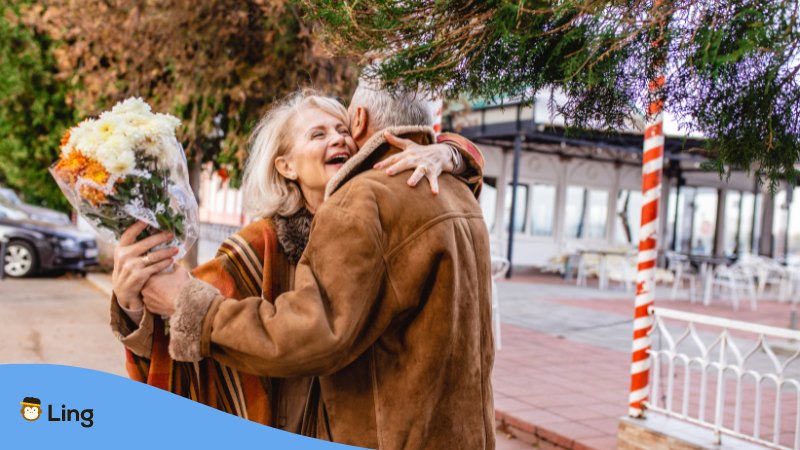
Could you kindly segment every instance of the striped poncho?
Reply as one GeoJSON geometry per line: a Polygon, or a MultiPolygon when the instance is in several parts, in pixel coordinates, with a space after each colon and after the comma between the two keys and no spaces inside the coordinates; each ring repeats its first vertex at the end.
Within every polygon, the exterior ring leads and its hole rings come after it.
{"type": "MultiPolygon", "coordinates": [[[[285,380],[252,375],[230,368],[208,358],[196,364],[171,360],[168,349],[168,336],[161,318],[155,317],[151,358],[140,357],[126,347],[126,368],[131,378],[255,422],[296,432],[301,432],[302,407],[308,400],[304,396],[309,393],[311,379],[285,380]],[[292,401],[295,405],[285,405],[292,401]]],[[[243,298],[261,295],[268,302],[289,289],[294,275],[294,267],[280,245],[274,223],[269,220],[260,220],[249,225],[230,237],[220,246],[214,259],[192,271],[192,275],[215,286],[228,298],[243,298]]]]}

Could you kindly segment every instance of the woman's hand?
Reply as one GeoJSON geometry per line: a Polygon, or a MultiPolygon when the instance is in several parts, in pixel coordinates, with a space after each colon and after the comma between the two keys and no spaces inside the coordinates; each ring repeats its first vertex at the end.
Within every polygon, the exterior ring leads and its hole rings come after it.
{"type": "Polygon", "coordinates": [[[159,233],[136,242],[136,238],[148,225],[142,222],[138,222],[126,230],[121,236],[114,253],[114,267],[112,275],[112,288],[120,305],[126,309],[137,310],[141,309],[143,305],[141,291],[146,281],[153,275],[169,267],[173,262],[173,258],[180,250],[174,247],[147,253],[153,248],[174,238],[170,233],[159,233]]]}
{"type": "Polygon", "coordinates": [[[173,315],[175,311],[175,301],[183,288],[189,280],[189,275],[187,270],[178,264],[173,272],[154,275],[146,282],[142,292],[144,303],[148,310],[156,314],[169,317],[173,315]]]}
{"type": "Polygon", "coordinates": [[[403,150],[402,152],[391,156],[376,164],[373,168],[378,169],[387,168],[386,173],[391,176],[412,168],[416,168],[408,181],[408,185],[413,187],[425,176],[428,180],[433,194],[439,194],[438,178],[442,172],[452,173],[455,169],[453,165],[452,150],[448,144],[440,144],[422,145],[408,139],[400,138],[385,131],[384,136],[388,143],[403,150]]]}

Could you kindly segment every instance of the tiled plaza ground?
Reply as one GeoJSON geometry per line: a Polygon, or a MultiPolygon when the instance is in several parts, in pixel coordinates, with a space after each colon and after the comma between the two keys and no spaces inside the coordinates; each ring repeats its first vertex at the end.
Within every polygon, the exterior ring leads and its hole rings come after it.
{"type": "MultiPolygon", "coordinates": [[[[502,326],[502,349],[497,354],[493,377],[498,424],[517,434],[519,441],[571,448],[616,449],[616,436],[619,418],[627,412],[633,308],[633,294],[618,288],[602,292],[593,287],[579,288],[555,276],[517,276],[512,281],[499,283],[502,326]]],[[[728,302],[716,301],[707,307],[690,303],[687,299],[670,301],[668,288],[657,290],[656,304],[663,307],[780,327],[789,327],[791,306],[774,301],[759,301],[757,312],[745,307],[734,312],[728,302]]],[[[763,418],[762,429],[771,430],[772,420],[771,416],[763,418]]],[[[790,424],[795,418],[793,414],[784,417],[785,429],[793,429],[790,424]]],[[[707,417],[711,416],[711,401],[706,405],[707,417]]],[[[764,410],[771,408],[773,404],[765,400],[764,410]]],[[[742,419],[752,419],[752,407],[749,412],[742,419]]],[[[697,411],[697,398],[689,403],[697,411]]],[[[782,441],[792,438],[782,434],[782,441]]],[[[714,382],[708,386],[713,392],[714,382]]],[[[753,428],[743,424],[743,429],[753,428]]]]}

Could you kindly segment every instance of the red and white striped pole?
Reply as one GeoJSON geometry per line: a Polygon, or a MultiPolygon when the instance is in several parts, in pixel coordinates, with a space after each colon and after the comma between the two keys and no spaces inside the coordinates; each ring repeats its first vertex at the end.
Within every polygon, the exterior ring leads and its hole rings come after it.
{"type": "Polygon", "coordinates": [[[443,103],[443,99],[440,97],[436,97],[431,103],[431,107],[434,119],[434,123],[433,126],[434,130],[437,135],[442,132],[442,123],[443,103]]]}
{"type": "Polygon", "coordinates": [[[644,145],[642,173],[642,206],[636,294],[631,375],[631,387],[629,399],[629,416],[641,417],[643,413],[643,402],[648,399],[649,385],[650,356],[648,352],[651,346],[650,331],[653,322],[648,309],[654,302],[655,279],[661,186],[664,147],[663,122],[663,88],[665,81],[664,75],[660,75],[649,84],[650,98],[644,137],[644,145]]]}

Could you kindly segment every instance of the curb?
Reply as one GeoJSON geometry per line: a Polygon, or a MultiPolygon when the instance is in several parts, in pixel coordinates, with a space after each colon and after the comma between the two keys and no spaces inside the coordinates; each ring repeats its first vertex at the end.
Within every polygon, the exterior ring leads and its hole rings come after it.
{"type": "Polygon", "coordinates": [[[539,426],[520,419],[514,416],[510,413],[495,409],[496,426],[497,432],[531,445],[540,449],[567,450],[597,450],[562,434],[549,429],[544,426],[539,426]]]}
{"type": "Polygon", "coordinates": [[[112,289],[110,276],[106,274],[98,273],[93,273],[91,272],[86,274],[85,281],[90,285],[110,299],[112,295],[112,289]]]}

